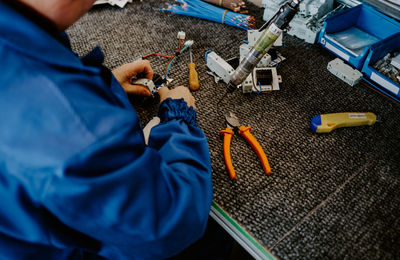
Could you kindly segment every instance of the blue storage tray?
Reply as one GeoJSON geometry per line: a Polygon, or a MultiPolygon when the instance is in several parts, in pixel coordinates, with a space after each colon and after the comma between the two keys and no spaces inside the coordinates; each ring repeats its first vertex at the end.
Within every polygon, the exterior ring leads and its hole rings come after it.
{"type": "Polygon", "coordinates": [[[373,68],[374,64],[385,56],[390,52],[395,51],[400,51],[400,32],[384,40],[371,46],[363,67],[361,72],[363,73],[365,77],[371,81],[373,81],[369,83],[373,83],[373,86],[379,89],[379,87],[383,88],[387,93],[383,92],[389,95],[398,100],[400,97],[400,85],[384,75],[373,68]]]}
{"type": "Polygon", "coordinates": [[[327,49],[341,58],[357,69],[361,70],[369,50],[372,45],[383,40],[400,31],[400,23],[388,17],[366,4],[361,4],[325,19],[325,21],[319,37],[318,42],[327,49]]]}

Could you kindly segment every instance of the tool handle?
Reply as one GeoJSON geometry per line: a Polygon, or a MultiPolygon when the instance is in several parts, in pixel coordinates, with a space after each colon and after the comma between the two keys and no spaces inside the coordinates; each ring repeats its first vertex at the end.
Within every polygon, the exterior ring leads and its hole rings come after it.
{"type": "Polygon", "coordinates": [[[338,113],[324,114],[316,116],[312,119],[311,123],[311,127],[312,131],[319,133],[328,133],[338,128],[345,127],[349,127],[367,125],[371,126],[377,121],[377,117],[374,113],[368,112],[346,112],[344,113],[338,113]]]}
{"type": "Polygon", "coordinates": [[[239,134],[242,135],[251,146],[256,153],[262,164],[265,173],[269,175],[271,173],[271,169],[268,160],[264,151],[259,143],[250,132],[251,128],[252,127],[248,126],[247,127],[243,125],[239,127],[239,134]]]}
{"type": "Polygon", "coordinates": [[[189,89],[193,91],[195,91],[199,89],[199,85],[198,74],[195,68],[197,68],[196,67],[195,63],[189,63],[188,68],[189,66],[189,89]]]}
{"type": "Polygon", "coordinates": [[[233,135],[234,134],[232,129],[228,128],[224,129],[226,130],[221,130],[220,133],[221,136],[223,136],[223,149],[225,164],[228,171],[229,175],[232,180],[236,179],[236,174],[234,169],[233,166],[231,158],[230,149],[231,140],[233,135]]]}

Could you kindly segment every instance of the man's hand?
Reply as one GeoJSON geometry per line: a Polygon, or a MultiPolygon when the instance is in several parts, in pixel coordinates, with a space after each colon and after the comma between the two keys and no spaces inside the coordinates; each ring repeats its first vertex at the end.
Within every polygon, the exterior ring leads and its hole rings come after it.
{"type": "Polygon", "coordinates": [[[158,93],[160,97],[160,103],[164,100],[168,98],[176,99],[180,99],[183,98],[189,107],[191,106],[195,109],[196,109],[195,104],[195,100],[194,98],[187,87],[181,86],[179,86],[175,88],[171,90],[170,91],[167,87],[163,87],[158,90],[158,93]]]}
{"type": "Polygon", "coordinates": [[[140,60],[134,62],[125,64],[113,70],[112,72],[115,77],[119,82],[124,89],[126,93],[136,95],[146,96],[150,96],[151,94],[147,87],[140,85],[131,85],[131,78],[135,76],[140,73],[144,73],[146,78],[152,80],[153,76],[153,71],[148,60],[140,60]]]}

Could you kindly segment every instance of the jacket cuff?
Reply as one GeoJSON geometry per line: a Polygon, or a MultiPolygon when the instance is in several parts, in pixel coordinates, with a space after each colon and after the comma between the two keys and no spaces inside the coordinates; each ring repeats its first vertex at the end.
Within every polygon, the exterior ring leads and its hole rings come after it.
{"type": "Polygon", "coordinates": [[[194,107],[189,107],[183,98],[179,99],[176,99],[168,98],[162,102],[159,107],[158,111],[158,115],[161,119],[162,122],[166,122],[175,119],[181,119],[187,123],[188,124],[194,126],[196,126],[196,111],[192,108],[194,107]]]}

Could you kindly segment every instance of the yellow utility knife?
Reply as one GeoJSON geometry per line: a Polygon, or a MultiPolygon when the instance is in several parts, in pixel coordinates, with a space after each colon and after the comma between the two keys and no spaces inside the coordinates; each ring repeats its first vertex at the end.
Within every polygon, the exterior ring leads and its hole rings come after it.
{"type": "Polygon", "coordinates": [[[375,115],[374,113],[368,112],[363,113],[357,112],[346,112],[344,113],[335,113],[318,115],[313,117],[310,124],[310,127],[313,132],[320,133],[329,133],[335,129],[343,127],[347,127],[367,125],[372,126],[375,122],[380,121],[380,117],[375,115]]]}

